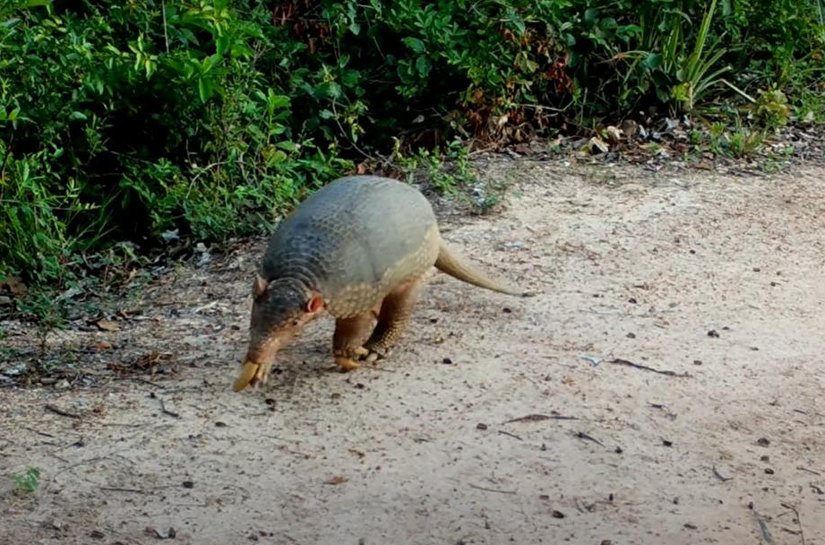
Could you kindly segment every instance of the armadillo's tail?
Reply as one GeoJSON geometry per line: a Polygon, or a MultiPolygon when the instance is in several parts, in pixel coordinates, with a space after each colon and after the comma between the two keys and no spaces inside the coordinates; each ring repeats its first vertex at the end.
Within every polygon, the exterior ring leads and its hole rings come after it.
{"type": "Polygon", "coordinates": [[[438,257],[435,263],[435,267],[443,272],[460,280],[479,287],[506,294],[521,296],[529,296],[529,294],[522,291],[499,283],[489,278],[482,272],[469,263],[466,259],[455,251],[451,249],[442,241],[440,245],[438,257]]]}

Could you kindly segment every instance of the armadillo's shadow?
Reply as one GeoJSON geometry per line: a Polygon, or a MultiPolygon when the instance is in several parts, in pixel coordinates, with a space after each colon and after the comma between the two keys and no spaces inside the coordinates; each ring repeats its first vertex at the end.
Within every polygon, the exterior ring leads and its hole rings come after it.
{"type": "MultiPolygon", "coordinates": [[[[390,360],[382,360],[372,363],[364,363],[357,369],[344,373],[339,366],[335,364],[332,352],[332,337],[335,323],[331,316],[323,315],[307,325],[300,334],[295,337],[277,353],[266,384],[247,390],[253,395],[265,400],[270,399],[282,400],[287,399],[299,400],[309,396],[316,398],[323,391],[330,396],[329,386],[334,383],[349,386],[354,389],[362,388],[364,383],[378,380],[387,373],[386,366],[391,365],[390,360]]],[[[396,349],[399,354],[404,351],[403,341],[396,349]]]]}

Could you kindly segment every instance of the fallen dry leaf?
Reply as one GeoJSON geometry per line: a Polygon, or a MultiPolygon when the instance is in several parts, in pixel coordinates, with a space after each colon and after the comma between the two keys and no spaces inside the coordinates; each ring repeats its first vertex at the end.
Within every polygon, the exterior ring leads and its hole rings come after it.
{"type": "Polygon", "coordinates": [[[592,137],[583,145],[581,149],[585,152],[590,154],[594,154],[594,152],[598,152],[605,153],[609,151],[609,145],[598,137],[592,137]]]}
{"type": "Polygon", "coordinates": [[[120,325],[116,322],[108,320],[99,320],[96,324],[98,328],[104,331],[113,332],[120,331],[120,325]]]}
{"type": "Polygon", "coordinates": [[[335,476],[325,481],[324,484],[331,485],[336,485],[344,483],[348,481],[348,478],[341,476],[335,476]]]}
{"type": "Polygon", "coordinates": [[[134,367],[141,369],[146,369],[152,367],[156,365],[160,362],[161,358],[161,354],[155,351],[153,351],[140,357],[134,362],[134,367]]]}
{"type": "Polygon", "coordinates": [[[27,291],[27,285],[18,277],[11,276],[0,279],[0,291],[8,290],[8,291],[12,296],[17,297],[24,295],[27,291]]]}
{"type": "Polygon", "coordinates": [[[608,140],[612,143],[617,143],[621,141],[624,134],[622,130],[616,127],[611,125],[606,128],[604,132],[608,140]]]}

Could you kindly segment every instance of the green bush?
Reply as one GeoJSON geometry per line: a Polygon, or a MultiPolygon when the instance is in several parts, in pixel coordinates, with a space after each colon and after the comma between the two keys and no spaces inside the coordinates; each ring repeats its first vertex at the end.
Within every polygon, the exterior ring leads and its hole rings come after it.
{"type": "Polygon", "coordinates": [[[78,267],[78,255],[128,241],[147,251],[175,233],[204,241],[265,231],[277,213],[373,152],[397,153],[397,137],[408,147],[452,145],[457,135],[500,142],[608,123],[653,107],[670,114],[705,112],[723,100],[728,108],[742,102],[766,126],[782,126],[794,111],[803,115],[821,100],[825,9],[819,0],[433,0],[279,0],[268,3],[220,0],[132,0],[124,2],[80,0],[52,4],[44,0],[7,0],[0,9],[0,233],[0,274],[22,274],[30,281],[62,282],[78,267]]]}
{"type": "Polygon", "coordinates": [[[196,5],[170,4],[163,13],[161,2],[143,1],[101,7],[86,1],[69,8],[31,8],[16,11],[18,16],[4,21],[0,38],[0,126],[5,159],[0,196],[4,211],[0,229],[11,234],[0,243],[3,258],[0,272],[26,273],[31,280],[59,280],[71,252],[98,250],[114,241],[131,240],[150,246],[173,228],[202,239],[255,232],[270,221],[272,212],[300,198],[303,192],[335,174],[343,165],[335,154],[328,154],[293,129],[290,97],[282,94],[279,80],[265,77],[263,56],[274,58],[284,54],[274,36],[265,37],[261,29],[268,21],[266,10],[232,10],[226,2],[203,2],[196,5]]]}

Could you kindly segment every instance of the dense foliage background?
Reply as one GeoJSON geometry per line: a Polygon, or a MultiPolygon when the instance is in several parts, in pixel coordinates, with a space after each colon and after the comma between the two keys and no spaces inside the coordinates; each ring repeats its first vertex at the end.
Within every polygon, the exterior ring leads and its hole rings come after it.
{"type": "Polygon", "coordinates": [[[440,146],[458,136],[505,144],[558,133],[584,132],[646,112],[722,119],[742,116],[769,129],[799,118],[822,120],[824,96],[825,8],[820,0],[390,0],[186,1],[174,0],[82,1],[5,0],[0,11],[0,275],[21,275],[28,282],[61,283],[68,274],[99,268],[103,255],[130,254],[181,235],[207,241],[262,231],[276,213],[325,182],[355,167],[365,149],[386,154],[399,147],[440,146]]]}

